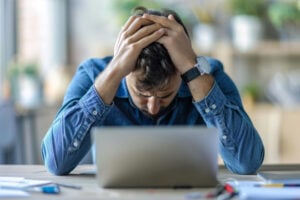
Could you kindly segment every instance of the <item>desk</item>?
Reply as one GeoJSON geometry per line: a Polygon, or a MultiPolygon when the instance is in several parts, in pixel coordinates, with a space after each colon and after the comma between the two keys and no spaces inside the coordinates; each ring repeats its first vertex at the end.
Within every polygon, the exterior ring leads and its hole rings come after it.
{"type": "MultiPolygon", "coordinates": [[[[95,175],[87,172],[94,171],[94,165],[79,165],[69,176],[55,176],[46,171],[45,167],[42,165],[0,165],[0,176],[18,176],[30,179],[43,180],[52,180],[53,182],[74,184],[82,186],[82,190],[77,190],[65,188],[62,187],[60,195],[49,195],[38,193],[31,193],[30,198],[24,198],[25,199],[57,199],[55,200],[63,199],[67,200],[70,199],[74,200],[81,199],[89,200],[90,199],[103,199],[107,200],[111,199],[134,200],[185,200],[187,194],[198,191],[202,192],[206,192],[213,189],[206,189],[202,188],[194,189],[180,189],[176,190],[172,189],[102,189],[97,186],[95,175]]],[[[238,180],[261,180],[255,175],[238,175],[230,173],[221,165],[218,177],[221,182],[234,178],[238,180]]],[[[299,165],[292,166],[280,165],[276,165],[272,166],[263,166],[261,170],[287,170],[300,169],[299,165]]],[[[22,198],[15,198],[18,199],[24,199],[22,198]]]]}

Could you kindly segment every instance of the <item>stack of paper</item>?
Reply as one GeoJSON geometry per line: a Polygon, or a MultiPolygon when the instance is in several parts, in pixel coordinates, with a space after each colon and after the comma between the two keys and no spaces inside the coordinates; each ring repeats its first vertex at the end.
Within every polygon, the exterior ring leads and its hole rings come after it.
{"type": "Polygon", "coordinates": [[[300,171],[260,171],[262,172],[258,172],[258,177],[262,178],[265,181],[269,183],[283,183],[283,184],[287,183],[292,184],[290,183],[296,184],[300,184],[300,171]]]}
{"type": "Polygon", "coordinates": [[[39,180],[26,179],[23,177],[0,177],[0,197],[14,197],[25,196],[29,196],[29,194],[27,191],[26,193],[26,189],[32,187],[36,187],[49,184],[51,183],[51,181],[39,180]]]}
{"type": "Polygon", "coordinates": [[[236,181],[228,182],[228,184],[232,185],[237,191],[239,195],[239,199],[248,200],[255,200],[259,199],[264,200],[300,199],[300,171],[267,171],[263,172],[259,172],[258,175],[262,180],[260,181],[236,181]]]}
{"type": "Polygon", "coordinates": [[[253,182],[251,187],[248,182],[247,185],[243,185],[243,181],[242,183],[241,181],[240,186],[235,187],[238,191],[239,195],[239,199],[246,200],[279,200],[286,199],[284,200],[293,199],[300,199],[300,188],[298,187],[279,187],[281,188],[275,187],[264,187],[264,184],[260,185],[257,185],[257,182],[253,182]]]}

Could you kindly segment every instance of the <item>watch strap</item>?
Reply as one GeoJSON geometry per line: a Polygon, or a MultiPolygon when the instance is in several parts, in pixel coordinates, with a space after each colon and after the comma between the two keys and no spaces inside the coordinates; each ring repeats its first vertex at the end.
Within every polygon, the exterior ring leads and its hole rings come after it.
{"type": "Polygon", "coordinates": [[[195,65],[194,67],[188,70],[188,71],[181,75],[181,77],[183,80],[183,81],[187,83],[191,81],[201,75],[200,71],[199,70],[195,65]]]}

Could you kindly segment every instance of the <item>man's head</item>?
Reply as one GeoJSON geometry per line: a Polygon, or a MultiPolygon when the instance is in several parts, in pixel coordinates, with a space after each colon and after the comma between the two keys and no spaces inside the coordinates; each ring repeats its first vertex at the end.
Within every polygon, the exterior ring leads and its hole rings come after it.
{"type": "MultiPolygon", "coordinates": [[[[137,107],[145,113],[151,116],[155,116],[157,115],[172,102],[175,97],[180,86],[181,80],[180,75],[176,69],[170,57],[166,48],[161,43],[154,42],[142,50],[137,60],[135,69],[132,73],[128,75],[127,80],[128,87],[134,103],[137,107]]],[[[134,15],[139,15],[141,16],[145,13],[152,15],[155,15],[168,17],[170,14],[174,16],[177,22],[182,25],[187,35],[188,35],[186,28],[177,14],[171,10],[163,10],[159,11],[155,10],[149,10],[143,7],[139,7],[134,10],[134,15]]]]}
{"type": "MultiPolygon", "coordinates": [[[[135,71],[141,71],[139,79],[139,83],[141,88],[148,89],[154,88],[160,86],[167,83],[172,76],[176,75],[177,71],[170,57],[166,48],[160,43],[154,42],[142,50],[137,60],[136,64],[135,71]]],[[[146,13],[152,15],[168,17],[169,15],[173,15],[178,23],[182,25],[187,35],[188,35],[186,28],[177,13],[171,10],[167,10],[165,9],[160,11],[156,10],[149,10],[143,7],[138,7],[134,9],[134,15],[139,15],[141,16],[146,13]]]]}

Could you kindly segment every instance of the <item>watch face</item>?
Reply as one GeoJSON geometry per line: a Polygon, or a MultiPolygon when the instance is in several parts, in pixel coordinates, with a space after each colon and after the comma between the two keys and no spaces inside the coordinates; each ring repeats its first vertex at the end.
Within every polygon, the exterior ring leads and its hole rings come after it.
{"type": "Polygon", "coordinates": [[[197,66],[200,71],[201,74],[209,74],[211,69],[210,65],[205,57],[201,56],[199,57],[197,57],[197,66]]]}

